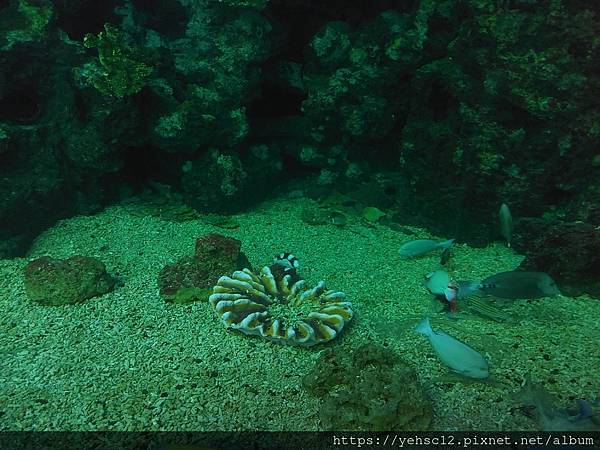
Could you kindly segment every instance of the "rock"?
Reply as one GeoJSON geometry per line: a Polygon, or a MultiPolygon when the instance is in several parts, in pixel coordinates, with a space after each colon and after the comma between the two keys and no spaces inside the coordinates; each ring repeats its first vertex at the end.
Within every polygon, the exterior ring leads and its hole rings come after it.
{"type": "Polygon", "coordinates": [[[325,429],[340,431],[382,431],[386,430],[407,431],[423,431],[430,428],[433,415],[432,405],[417,378],[415,371],[404,361],[388,349],[370,344],[366,344],[348,353],[332,349],[322,354],[311,371],[306,374],[302,381],[303,386],[309,393],[321,397],[322,403],[318,413],[325,429]]]}
{"type": "Polygon", "coordinates": [[[31,261],[24,269],[23,273],[26,293],[29,299],[46,306],[57,306],[78,303],[88,299],[108,293],[114,288],[115,279],[107,273],[105,265],[97,258],[82,256],[73,256],[65,260],[57,259],[48,256],[44,256],[31,261]]]}
{"type": "Polygon", "coordinates": [[[219,277],[225,274],[251,266],[245,255],[241,251],[241,241],[218,234],[208,234],[196,240],[195,252],[194,256],[185,256],[175,263],[164,267],[160,273],[158,279],[159,293],[164,300],[174,303],[188,303],[199,300],[206,301],[219,277]]]}
{"type": "Polygon", "coordinates": [[[554,278],[563,294],[571,296],[576,296],[586,293],[600,299],[600,232],[592,225],[582,222],[566,222],[533,218],[522,218],[515,224],[515,234],[513,246],[516,251],[524,254],[525,258],[519,267],[528,270],[535,270],[544,271],[554,278]]]}

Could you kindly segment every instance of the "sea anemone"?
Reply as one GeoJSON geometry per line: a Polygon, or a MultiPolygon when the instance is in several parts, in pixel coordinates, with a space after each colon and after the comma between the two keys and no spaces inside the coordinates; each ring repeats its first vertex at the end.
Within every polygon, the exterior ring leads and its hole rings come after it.
{"type": "Polygon", "coordinates": [[[248,269],[236,271],[230,276],[222,276],[218,281],[209,300],[227,327],[249,335],[257,335],[278,343],[302,346],[309,346],[330,341],[338,335],[353,315],[350,302],[345,301],[345,293],[327,289],[323,280],[310,289],[306,281],[299,278],[294,270],[287,268],[276,261],[273,265],[263,267],[258,276],[248,269]]]}

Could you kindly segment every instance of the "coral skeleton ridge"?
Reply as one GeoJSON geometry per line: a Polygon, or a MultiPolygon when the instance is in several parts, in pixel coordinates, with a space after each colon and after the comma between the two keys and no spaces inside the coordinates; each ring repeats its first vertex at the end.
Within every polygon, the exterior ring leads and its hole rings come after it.
{"type": "Polygon", "coordinates": [[[227,327],[238,330],[245,334],[256,335],[278,343],[302,346],[309,346],[330,341],[336,337],[353,316],[352,305],[346,300],[343,292],[327,289],[323,280],[311,289],[305,280],[299,279],[295,272],[284,271],[280,265],[264,266],[258,275],[246,268],[242,271],[236,271],[230,276],[222,276],[214,287],[209,300],[227,327]]]}

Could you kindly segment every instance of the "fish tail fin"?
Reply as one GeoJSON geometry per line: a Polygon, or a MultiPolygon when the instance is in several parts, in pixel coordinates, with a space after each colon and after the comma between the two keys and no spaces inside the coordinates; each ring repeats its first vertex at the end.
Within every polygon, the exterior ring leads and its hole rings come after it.
{"type": "Polygon", "coordinates": [[[453,302],[456,301],[458,292],[458,288],[454,286],[449,286],[445,288],[444,289],[443,291],[445,299],[449,302],[453,302]]]}
{"type": "Polygon", "coordinates": [[[467,308],[471,311],[473,311],[478,314],[495,321],[501,323],[509,321],[512,318],[511,315],[495,307],[484,299],[473,296],[469,296],[467,302],[467,308]]]}
{"type": "Polygon", "coordinates": [[[423,334],[427,336],[432,335],[433,331],[431,327],[430,322],[428,317],[426,317],[415,327],[415,331],[419,333],[423,334]]]}
{"type": "Polygon", "coordinates": [[[439,247],[445,249],[443,250],[450,248],[453,244],[455,240],[456,239],[450,239],[439,243],[438,245],[439,247]]]}

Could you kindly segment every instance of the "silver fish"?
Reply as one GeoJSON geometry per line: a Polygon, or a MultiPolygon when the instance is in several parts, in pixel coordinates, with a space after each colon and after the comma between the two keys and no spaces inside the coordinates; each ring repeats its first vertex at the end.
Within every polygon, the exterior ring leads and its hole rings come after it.
{"type": "Polygon", "coordinates": [[[513,222],[511,213],[509,208],[504,202],[500,208],[499,212],[500,230],[501,235],[506,239],[508,247],[511,247],[512,236],[513,232],[513,222]]]}
{"type": "Polygon", "coordinates": [[[415,329],[416,332],[423,334],[427,336],[434,350],[442,362],[456,372],[468,377],[478,379],[486,379],[489,375],[488,362],[481,354],[462,342],[443,332],[437,332],[432,330],[429,320],[429,318],[425,318],[415,329]]]}
{"type": "Polygon", "coordinates": [[[454,239],[443,241],[438,241],[427,239],[422,240],[414,240],[406,243],[401,246],[399,251],[401,256],[406,258],[410,258],[420,256],[425,254],[431,251],[441,248],[445,250],[446,249],[451,247],[454,241],[454,239]]]}

